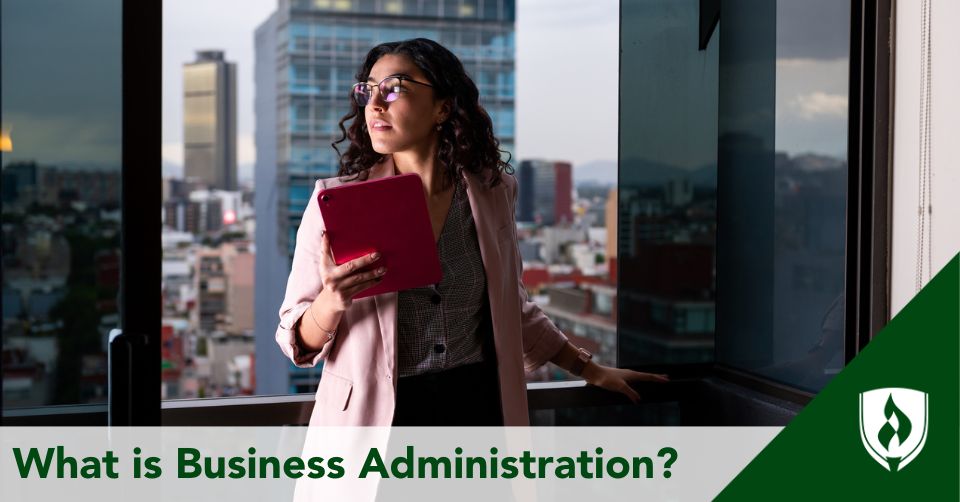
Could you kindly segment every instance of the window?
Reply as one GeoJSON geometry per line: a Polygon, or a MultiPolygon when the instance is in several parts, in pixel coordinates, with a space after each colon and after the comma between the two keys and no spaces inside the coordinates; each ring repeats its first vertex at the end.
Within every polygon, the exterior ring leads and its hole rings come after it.
{"type": "Polygon", "coordinates": [[[719,85],[719,224],[722,237],[717,248],[717,278],[722,305],[717,324],[717,358],[718,362],[809,391],[819,391],[844,365],[845,258],[847,173],[848,89],[850,30],[850,6],[836,2],[805,3],[792,0],[779,0],[758,8],[724,4],[723,18],[742,23],[737,31],[725,31],[720,67],[725,77],[719,85]]]}
{"type": "MultiPolygon", "coordinates": [[[[603,363],[630,366],[710,363],[804,390],[818,390],[843,364],[845,294],[848,92],[850,21],[848,7],[819,2],[810,14],[789,0],[748,11],[737,1],[723,4],[723,24],[704,40],[698,1],[622,2],[617,20],[613,3],[593,6],[608,22],[559,6],[526,19],[523,31],[513,24],[516,9],[534,9],[532,2],[420,2],[428,18],[405,18],[408,6],[377,19],[340,13],[335,21],[316,19],[316,11],[336,10],[334,3],[310,3],[279,16],[269,4],[244,29],[258,31],[254,55],[256,74],[244,83],[258,111],[254,118],[239,111],[239,136],[257,128],[257,188],[270,191],[242,210],[248,224],[196,240],[217,249],[227,276],[234,257],[222,249],[256,240],[257,276],[265,279],[254,288],[253,343],[242,344],[256,354],[257,379],[201,384],[218,392],[273,393],[310,390],[319,371],[294,369],[278,352],[272,338],[300,217],[316,178],[333,175],[337,163],[327,145],[340,135],[336,123],[345,111],[345,90],[353,83],[357,60],[377,42],[427,35],[456,51],[479,87],[502,147],[510,152],[521,186],[517,217],[525,284],[531,296],[575,343],[592,348],[603,363]],[[516,62],[537,60],[517,53],[537,46],[564,53],[578,71],[516,68],[516,62]],[[810,15],[831,17],[816,37],[803,27],[816,25],[810,15]],[[565,12],[590,21],[557,30],[565,12]],[[478,27],[461,18],[493,16],[502,22],[478,27]],[[291,45],[280,43],[285,30],[290,32],[291,45]]],[[[209,346],[215,331],[231,331],[230,277],[222,281],[226,298],[204,304],[225,311],[206,317],[211,329],[185,333],[190,346],[209,346]]],[[[531,380],[567,379],[564,372],[547,365],[531,380]]]]}
{"type": "Polygon", "coordinates": [[[486,19],[498,19],[499,15],[499,8],[501,2],[498,0],[481,0],[483,7],[483,17],[486,19]]]}
{"type": "MultiPolygon", "coordinates": [[[[254,195],[251,184],[256,155],[252,82],[270,66],[272,86],[281,82],[291,91],[270,105],[274,121],[309,139],[317,117],[315,97],[327,79],[317,75],[309,53],[319,37],[327,35],[307,20],[295,18],[281,28],[274,24],[269,32],[259,27],[274,20],[275,2],[253,3],[241,10],[233,10],[229,22],[198,21],[224,18],[227,3],[164,1],[163,137],[166,165],[171,166],[163,182],[165,206],[180,207],[179,218],[165,218],[163,259],[182,265],[165,269],[163,279],[163,342],[177,349],[163,352],[161,395],[164,399],[252,394],[256,384],[251,365],[255,351],[254,310],[256,248],[253,244],[255,234],[254,195]],[[202,162],[206,171],[217,173],[230,170],[239,183],[228,185],[212,180],[192,180],[189,173],[202,160],[191,156],[191,150],[173,147],[190,138],[195,116],[202,117],[206,142],[202,162]],[[280,50],[287,55],[282,65],[255,59],[255,49],[269,43],[273,54],[280,50]],[[191,94],[193,73],[204,71],[203,103],[191,94]],[[215,54],[216,64],[195,64],[212,58],[199,51],[215,54]],[[244,368],[238,373],[226,371],[227,367],[244,368]]],[[[281,159],[287,166],[312,165],[313,157],[296,138],[284,138],[282,152],[271,152],[273,162],[281,159]]],[[[307,198],[277,182],[262,194],[279,204],[291,197],[307,198]]],[[[286,233],[272,236],[274,241],[286,243],[286,233]]]]}
{"type": "MultiPolygon", "coordinates": [[[[617,365],[617,311],[593,300],[600,289],[616,298],[615,253],[609,253],[616,235],[616,221],[607,207],[617,186],[616,85],[610,78],[618,73],[618,9],[615,2],[567,2],[544,4],[519,2],[516,7],[521,27],[514,31],[483,30],[479,37],[506,55],[516,50],[518,65],[500,65],[496,57],[479,67],[478,84],[489,90],[484,103],[494,120],[495,131],[501,136],[523,138],[510,145],[519,188],[516,216],[521,255],[524,263],[523,282],[532,298],[575,345],[589,349],[602,364],[617,365]],[[565,63],[557,66],[555,54],[563,54],[565,63]]],[[[532,380],[567,380],[575,377],[550,363],[528,378],[532,380]]],[[[504,18],[513,19],[513,12],[504,12],[504,18]]],[[[513,2],[502,2],[506,9],[513,2]]]]}
{"type": "Polygon", "coordinates": [[[844,365],[847,159],[850,5],[834,2],[809,3],[781,0],[758,5],[735,2],[721,3],[720,26],[704,49],[696,52],[692,43],[701,37],[698,2],[623,3],[622,23],[621,112],[621,180],[618,206],[621,291],[620,361],[624,364],[657,364],[714,360],[721,365],[806,391],[818,391],[844,365]]]}
{"type": "Polygon", "coordinates": [[[621,16],[620,122],[620,183],[614,216],[617,226],[615,259],[620,279],[619,312],[619,361],[621,365],[671,364],[712,360],[714,351],[714,330],[705,328],[694,334],[685,332],[684,305],[694,302],[711,313],[718,296],[715,281],[715,256],[717,189],[717,136],[718,38],[726,32],[715,33],[705,50],[696,50],[699,21],[698,1],[662,1],[641,3],[623,2],[621,16]]]}
{"type": "MultiPolygon", "coordinates": [[[[167,0],[164,7],[170,30],[165,37],[164,53],[178,55],[180,62],[165,66],[164,87],[184,81],[183,64],[195,57],[196,48],[233,48],[256,32],[254,53],[226,50],[223,59],[238,66],[236,125],[238,139],[256,133],[256,159],[237,148],[240,185],[233,195],[214,189],[211,198],[238,197],[229,225],[223,220],[192,232],[185,227],[191,218],[171,218],[166,232],[178,231],[193,235],[187,247],[215,254],[223,265],[222,293],[214,300],[191,302],[193,285],[211,285],[195,268],[188,278],[166,276],[165,323],[178,325],[173,331],[185,348],[180,365],[196,367],[181,374],[191,381],[166,382],[166,398],[286,392],[317,384],[318,371],[295,370],[276,348],[273,338],[300,217],[317,178],[331,176],[338,166],[330,143],[339,137],[338,121],[347,112],[346,91],[356,79],[357,63],[371,46],[383,41],[422,37],[438,40],[456,53],[477,80],[483,102],[491,116],[496,134],[518,168],[520,164],[515,137],[518,131],[516,49],[513,2],[455,0],[440,4],[423,3],[429,19],[406,17],[405,10],[370,17],[345,15],[319,19],[315,13],[336,9],[335,4],[305,3],[280,16],[274,2],[266,2],[229,24],[229,30],[180,26],[178,21],[208,14],[212,20],[225,4],[220,0],[202,2],[167,0]],[[214,381],[218,372],[204,370],[230,361],[213,361],[216,351],[192,358],[189,347],[214,346],[219,336],[248,337],[245,356],[255,354],[256,379],[240,379],[245,383],[214,381]],[[245,289],[235,293],[231,274],[248,258],[256,262],[258,282],[253,285],[253,327],[233,322],[241,317],[232,296],[246,297],[245,289]],[[196,307],[210,310],[202,326],[192,321],[196,307]],[[255,252],[233,248],[255,241],[255,252]],[[252,193],[254,172],[258,177],[256,197],[252,193]],[[485,16],[482,26],[471,20],[485,16]]],[[[615,139],[589,128],[587,116],[569,121],[564,149],[548,133],[530,143],[529,155],[548,159],[541,170],[550,172],[550,195],[544,185],[536,196],[539,221],[521,229],[522,246],[533,249],[524,278],[535,299],[553,312],[568,334],[604,346],[607,362],[615,363],[615,286],[606,259],[608,229],[603,207],[615,182],[615,139]],[[585,295],[582,309],[565,312],[562,302],[547,307],[553,296],[590,294],[583,285],[604,281],[609,291],[595,303],[585,295]],[[576,194],[573,163],[586,164],[595,160],[604,162],[603,178],[576,194]],[[591,148],[574,148],[574,137],[588,138],[591,148]],[[589,311],[593,329],[577,319],[589,311]]],[[[579,49],[578,62],[593,61],[592,53],[603,52],[600,64],[584,70],[592,82],[606,81],[616,71],[615,2],[592,7],[605,22],[582,27],[584,41],[602,33],[605,46],[579,49]]],[[[557,103],[579,92],[585,81],[568,79],[561,68],[541,65],[530,70],[538,77],[527,84],[536,94],[527,114],[542,107],[542,95],[557,103]]],[[[165,103],[165,142],[176,144],[182,132],[177,123],[201,112],[191,103],[180,117],[169,112],[190,95],[168,90],[169,101],[165,103]]],[[[544,19],[531,28],[540,51],[553,51],[559,41],[574,47],[569,31],[557,31],[544,19]]],[[[203,112],[208,130],[232,126],[210,107],[203,112]]],[[[564,371],[546,366],[533,380],[569,378],[564,371]]],[[[613,126],[615,96],[609,95],[598,105],[613,126]]],[[[207,219],[228,210],[225,204],[202,206],[207,219]]],[[[211,154],[205,161],[212,171],[219,160],[211,154]]],[[[211,72],[207,88],[215,88],[219,79],[211,72]]],[[[552,119],[536,115],[527,119],[545,124],[552,119]]],[[[586,94],[569,105],[582,109],[586,94]]],[[[189,261],[191,255],[178,247],[182,260],[189,261]]],[[[171,158],[170,164],[181,164],[188,158],[171,158]]],[[[531,4],[522,8],[555,10],[531,4]]],[[[593,172],[586,167],[584,178],[591,179],[593,172]]],[[[199,188],[187,186],[184,197],[199,188]]]]}
{"type": "MultiPolygon", "coordinates": [[[[533,2],[477,1],[477,17],[494,12],[506,23],[485,23],[475,34],[480,46],[464,63],[476,76],[502,139],[522,180],[518,218],[526,287],[560,329],[605,361],[627,366],[697,363],[810,393],[822,387],[873,333],[858,317],[883,300],[870,288],[885,260],[865,264],[864,239],[883,240],[868,228],[885,225],[884,213],[863,219],[866,193],[884,189],[887,181],[870,179],[884,164],[863,155],[885,151],[882,138],[870,137],[874,113],[884,116],[886,69],[865,70],[860,58],[880,58],[869,41],[888,39],[878,19],[888,19],[889,1],[874,4],[788,1],[747,9],[742,2],[723,2],[724,26],[705,39],[697,1],[624,2],[619,41],[624,48],[618,93],[608,86],[618,63],[600,66],[618,44],[584,47],[582,40],[599,41],[618,30],[578,14],[574,29],[556,30],[573,1],[512,24],[517,9],[531,9],[533,2]],[[515,61],[535,61],[531,40],[562,53],[581,70],[577,78],[554,78],[548,71],[514,70],[515,61]],[[594,153],[619,151],[603,134],[618,126],[621,178],[616,163],[594,153]],[[621,122],[604,121],[601,110],[611,109],[618,100],[621,122]],[[563,127],[530,127],[532,108],[538,121],[563,127]],[[527,190],[536,183],[561,188],[547,192],[527,190]],[[859,109],[876,98],[876,110],[859,109]]],[[[164,2],[163,145],[155,150],[160,125],[153,111],[160,98],[157,37],[137,34],[162,26],[159,17],[121,30],[122,0],[77,9],[72,2],[54,1],[60,22],[22,0],[2,5],[2,127],[3,305],[3,417],[52,418],[48,404],[69,404],[66,416],[94,415],[84,423],[105,422],[106,341],[123,317],[126,343],[148,339],[157,359],[130,361],[146,371],[116,376],[112,395],[121,401],[130,389],[161,386],[163,398],[234,395],[258,392],[313,392],[320,369],[292,369],[272,342],[276,311],[300,215],[316,179],[335,169],[326,124],[342,115],[344,91],[364,50],[379,40],[423,34],[462,42],[460,19],[439,17],[441,2],[414,2],[435,9],[423,26],[387,20],[353,19],[342,9],[360,2],[297,1],[288,25],[271,0],[237,12],[237,21],[196,30],[195,19],[222,19],[223,1],[164,2]],[[230,156],[237,157],[240,187],[200,187],[188,179],[186,165],[213,172],[230,156]],[[162,277],[120,274],[120,258],[162,264],[162,277]],[[211,58],[219,46],[235,67],[194,68],[198,48],[211,58]],[[158,151],[163,151],[164,184],[139,187],[145,165],[159,167],[158,151]],[[316,84],[326,79],[334,95],[298,96],[297,80],[316,84]],[[315,9],[340,10],[337,24],[317,22],[315,9]],[[231,116],[236,117],[235,145],[219,139],[231,116]],[[346,52],[316,52],[323,41],[343,43],[346,52]],[[227,376],[216,368],[249,368],[253,360],[264,367],[227,376]],[[163,320],[150,298],[160,288],[163,296],[163,320]],[[161,204],[164,232],[150,227],[161,204]],[[135,118],[121,134],[121,114],[135,118]],[[135,84],[122,102],[122,81],[135,84]],[[298,114],[309,124],[294,135],[298,114]],[[340,41],[337,28],[358,38],[340,41]],[[149,239],[136,228],[151,228],[149,239]]],[[[543,378],[566,377],[547,366],[543,378]]],[[[609,410],[574,410],[579,417],[609,410]]],[[[669,412],[654,419],[672,424],[669,412]]]]}
{"type": "Polygon", "coordinates": [[[26,0],[2,2],[2,131],[6,140],[0,158],[2,165],[3,272],[2,405],[4,411],[52,405],[105,404],[107,399],[107,345],[111,330],[119,328],[121,143],[121,0],[111,0],[89,4],[63,0],[39,3],[26,0]]]}

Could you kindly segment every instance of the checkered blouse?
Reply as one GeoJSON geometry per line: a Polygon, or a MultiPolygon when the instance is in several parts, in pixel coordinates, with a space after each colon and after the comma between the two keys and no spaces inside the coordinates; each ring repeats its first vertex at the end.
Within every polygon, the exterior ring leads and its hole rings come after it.
{"type": "Polygon", "coordinates": [[[478,330],[487,313],[485,305],[486,281],[475,225],[463,180],[457,177],[453,197],[437,246],[442,268],[442,277],[439,283],[426,287],[403,290],[398,293],[398,375],[402,377],[443,370],[483,360],[483,334],[478,330]]]}

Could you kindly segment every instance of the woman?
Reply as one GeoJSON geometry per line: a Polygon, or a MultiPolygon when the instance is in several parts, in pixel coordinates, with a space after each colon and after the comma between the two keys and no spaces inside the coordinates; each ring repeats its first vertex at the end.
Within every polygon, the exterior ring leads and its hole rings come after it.
{"type": "Polygon", "coordinates": [[[276,338],[283,351],[299,367],[310,367],[325,359],[310,425],[529,425],[524,374],[550,361],[597,386],[623,393],[635,403],[639,398],[629,381],[668,381],[666,376],[602,366],[590,361],[590,353],[574,346],[527,297],[520,280],[521,266],[513,216],[518,187],[508,164],[502,161],[490,118],[480,105],[478,90],[455,55],[437,43],[423,38],[379,45],[368,53],[352,92],[352,111],[339,122],[343,135],[337,143],[349,140],[349,146],[341,156],[339,177],[320,180],[303,215],[276,338]],[[421,177],[444,276],[438,284],[353,301],[353,297],[391,272],[383,267],[360,271],[380,258],[375,252],[339,266],[334,263],[315,198],[318,191],[338,184],[415,172],[421,177]]]}

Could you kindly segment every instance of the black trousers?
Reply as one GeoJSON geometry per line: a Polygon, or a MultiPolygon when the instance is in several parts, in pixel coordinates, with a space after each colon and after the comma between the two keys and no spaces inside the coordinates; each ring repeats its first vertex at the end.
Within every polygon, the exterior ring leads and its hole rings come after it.
{"type": "MultiPolygon", "coordinates": [[[[398,378],[397,399],[393,422],[395,426],[503,426],[496,356],[488,351],[483,362],[470,364],[439,372],[398,378]]],[[[409,501],[422,498],[423,494],[417,492],[409,482],[388,477],[380,482],[376,499],[378,502],[409,501]]],[[[516,500],[507,484],[502,480],[482,492],[458,492],[455,499],[462,502],[498,500],[508,502],[516,500]]],[[[391,435],[386,459],[404,453],[404,447],[395,435],[391,435]]]]}
{"type": "Polygon", "coordinates": [[[398,378],[396,404],[393,422],[394,426],[503,426],[499,381],[495,357],[480,362],[469,364],[443,371],[398,378]]]}

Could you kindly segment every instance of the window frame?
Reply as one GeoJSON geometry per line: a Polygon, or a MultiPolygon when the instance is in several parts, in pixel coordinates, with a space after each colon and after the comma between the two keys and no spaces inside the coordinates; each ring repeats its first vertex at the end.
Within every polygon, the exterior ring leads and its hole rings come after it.
{"type": "Polygon", "coordinates": [[[121,7],[122,122],[121,129],[121,244],[119,293],[120,303],[120,329],[111,333],[108,366],[108,404],[55,405],[7,410],[1,400],[2,425],[160,425],[160,393],[144,393],[137,389],[160,388],[160,371],[133,371],[133,368],[160,368],[160,312],[155,302],[142,300],[156,297],[160,289],[161,242],[160,238],[161,222],[155,209],[162,207],[160,187],[156,182],[160,173],[161,86],[160,75],[161,41],[161,0],[122,0],[121,7]],[[145,171],[158,177],[144,176],[145,171]],[[156,166],[148,170],[143,166],[156,166]]]}
{"type": "MultiPolygon", "coordinates": [[[[846,205],[844,367],[848,364],[890,320],[890,206],[892,202],[892,146],[893,97],[892,90],[895,40],[893,30],[893,0],[851,0],[848,118],[847,198],[846,205]]],[[[800,404],[807,404],[817,394],[725,364],[715,363],[714,372],[722,378],[772,397],[800,404]]]]}
{"type": "MultiPolygon", "coordinates": [[[[162,203],[159,184],[162,107],[162,0],[122,0],[122,64],[122,178],[121,333],[112,339],[108,405],[48,406],[3,410],[3,425],[190,425],[213,412],[243,405],[247,411],[263,406],[296,414],[312,408],[313,393],[284,395],[160,401],[160,337],[161,313],[155,301],[160,292],[161,224],[155,213],[162,203]]],[[[848,364],[889,320],[890,174],[892,155],[893,0],[851,0],[851,28],[846,269],[847,311],[845,334],[845,357],[848,364]]],[[[662,397],[678,391],[692,380],[716,376],[770,397],[800,404],[808,403],[813,394],[716,363],[648,366],[636,369],[671,373],[674,383],[647,390],[662,397]]],[[[590,406],[622,403],[621,396],[576,381],[527,384],[531,410],[562,406],[590,406]]]]}
{"type": "Polygon", "coordinates": [[[161,309],[157,308],[162,284],[158,268],[162,261],[162,222],[156,215],[156,207],[162,207],[162,191],[156,181],[160,178],[162,107],[162,0],[122,0],[122,96],[122,144],[123,152],[121,208],[121,333],[110,342],[110,374],[108,386],[108,425],[156,426],[161,424],[160,408],[161,364],[161,309]],[[153,176],[145,176],[143,166],[155,166],[145,171],[153,176]],[[155,371],[139,370],[135,368],[153,368],[155,371]],[[156,389],[147,393],[141,389],[156,389]]]}

